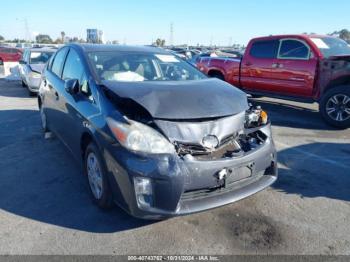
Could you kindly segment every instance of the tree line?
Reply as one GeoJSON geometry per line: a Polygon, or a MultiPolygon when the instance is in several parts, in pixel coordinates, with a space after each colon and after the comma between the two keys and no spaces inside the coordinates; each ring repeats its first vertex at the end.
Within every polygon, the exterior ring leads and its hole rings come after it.
{"type": "MultiPolygon", "coordinates": [[[[85,43],[86,41],[87,40],[81,38],[75,37],[66,37],[66,35],[64,31],[62,31],[59,37],[54,40],[47,34],[40,34],[35,37],[36,43],[45,44],[62,44],[68,42],[74,42],[85,43]]],[[[341,29],[343,30],[333,32],[328,34],[329,35],[336,36],[350,43],[350,31],[347,29],[341,29]]],[[[165,46],[165,40],[160,38],[158,38],[153,44],[152,42],[153,45],[160,46],[165,46]]],[[[12,40],[6,40],[7,42],[18,43],[24,43],[28,41],[21,39],[16,38],[12,40]]],[[[5,39],[1,34],[0,37],[0,41],[5,41],[5,39]]],[[[112,41],[112,43],[119,43],[119,42],[115,40],[116,41],[112,41]]]]}

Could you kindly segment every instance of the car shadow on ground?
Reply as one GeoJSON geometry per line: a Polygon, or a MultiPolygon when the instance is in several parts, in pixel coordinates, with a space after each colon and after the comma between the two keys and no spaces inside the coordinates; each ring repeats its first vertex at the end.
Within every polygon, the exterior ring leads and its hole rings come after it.
{"type": "Polygon", "coordinates": [[[311,198],[322,197],[346,201],[350,201],[350,143],[313,143],[296,147],[292,147],[278,152],[278,158],[280,166],[279,171],[279,176],[277,182],[272,187],[281,192],[288,194],[296,194],[303,198],[311,198]]]}
{"type": "Polygon", "coordinates": [[[260,105],[263,109],[263,110],[267,111],[273,125],[278,126],[286,127],[307,129],[316,130],[338,130],[324,123],[318,110],[313,109],[305,107],[301,105],[293,105],[281,102],[270,101],[258,99],[249,99],[253,104],[260,105]]]}
{"type": "Polygon", "coordinates": [[[0,194],[0,208],[5,211],[19,216],[54,225],[89,232],[108,233],[122,231],[149,225],[152,221],[144,221],[131,217],[118,207],[108,211],[103,211],[95,206],[89,193],[86,179],[82,174],[78,164],[73,159],[69,152],[58,139],[45,139],[40,129],[40,120],[38,111],[30,110],[9,110],[0,112],[0,183],[1,187],[0,194]]]}
{"type": "Polygon", "coordinates": [[[0,96],[4,97],[23,98],[30,98],[29,93],[27,88],[23,87],[22,86],[21,82],[17,80],[9,80],[2,78],[0,78],[0,96]]]}

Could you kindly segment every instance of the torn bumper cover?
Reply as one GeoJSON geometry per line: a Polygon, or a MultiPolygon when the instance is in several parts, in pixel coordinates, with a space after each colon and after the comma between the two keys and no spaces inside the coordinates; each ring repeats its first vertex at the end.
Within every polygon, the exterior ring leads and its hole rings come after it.
{"type": "Polygon", "coordinates": [[[230,155],[210,156],[204,156],[197,150],[190,154],[179,150],[173,154],[142,155],[133,153],[118,145],[109,145],[104,152],[112,190],[116,201],[121,207],[134,216],[146,219],[159,219],[198,212],[232,203],[262,190],[272,184],[277,178],[277,166],[276,153],[271,134],[270,126],[269,124],[253,130],[245,130],[245,134],[235,139],[241,146],[240,154],[231,149],[230,155]],[[260,137],[261,141],[257,144],[256,137],[260,137]]]}

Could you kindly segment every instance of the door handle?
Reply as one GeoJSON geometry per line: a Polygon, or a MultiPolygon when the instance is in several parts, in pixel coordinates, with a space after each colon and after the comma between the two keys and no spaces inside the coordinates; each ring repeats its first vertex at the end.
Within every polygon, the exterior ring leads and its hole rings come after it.
{"type": "Polygon", "coordinates": [[[277,63],[273,63],[272,66],[272,68],[283,68],[283,64],[277,63]]]}

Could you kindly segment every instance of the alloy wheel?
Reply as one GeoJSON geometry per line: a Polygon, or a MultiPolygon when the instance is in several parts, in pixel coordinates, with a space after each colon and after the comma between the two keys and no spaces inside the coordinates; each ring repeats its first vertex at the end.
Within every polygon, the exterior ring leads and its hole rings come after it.
{"type": "Polygon", "coordinates": [[[348,95],[344,94],[337,94],[331,97],[330,97],[326,104],[326,111],[329,117],[334,120],[340,122],[346,121],[346,120],[350,119],[350,98],[348,95]]]}
{"type": "Polygon", "coordinates": [[[103,183],[102,172],[100,164],[97,157],[96,157],[95,153],[91,152],[87,155],[86,166],[88,175],[88,179],[91,190],[94,196],[97,200],[102,198],[103,191],[103,183]]]}

